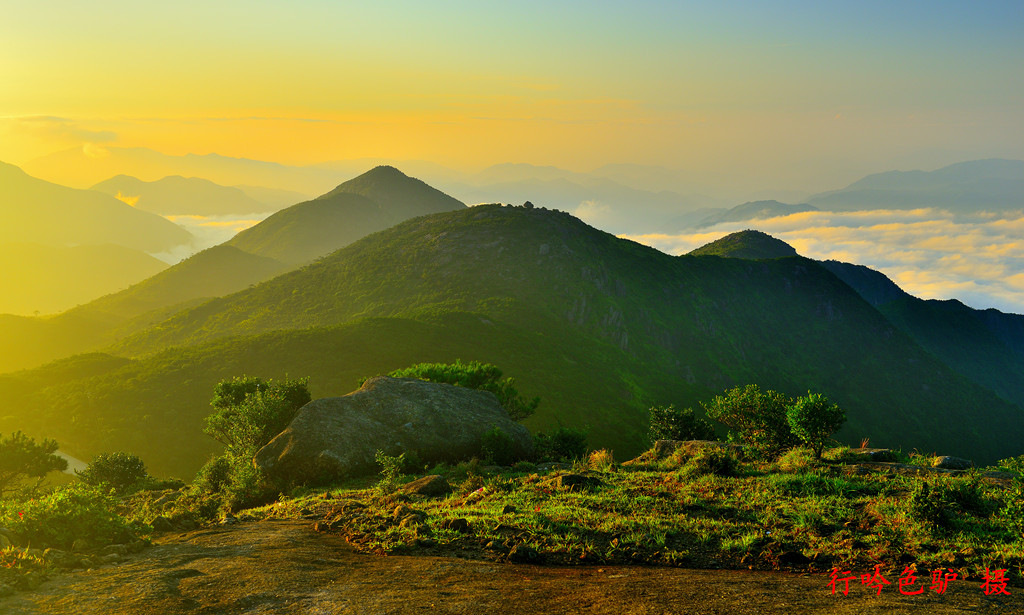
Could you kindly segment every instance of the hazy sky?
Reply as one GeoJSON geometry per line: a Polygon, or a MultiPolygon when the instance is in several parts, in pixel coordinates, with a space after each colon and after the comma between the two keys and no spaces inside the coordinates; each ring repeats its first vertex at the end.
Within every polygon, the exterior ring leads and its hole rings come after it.
{"type": "Polygon", "coordinates": [[[840,187],[869,173],[893,169],[933,168],[972,158],[1024,158],[1024,4],[1020,1],[695,2],[376,2],[225,0],[151,2],[108,0],[0,0],[0,159],[20,165],[37,156],[82,144],[150,147],[170,154],[210,153],[296,163],[367,157],[430,160],[468,170],[510,160],[584,171],[608,163],[630,162],[668,166],[699,185],[815,191],[840,187]]]}

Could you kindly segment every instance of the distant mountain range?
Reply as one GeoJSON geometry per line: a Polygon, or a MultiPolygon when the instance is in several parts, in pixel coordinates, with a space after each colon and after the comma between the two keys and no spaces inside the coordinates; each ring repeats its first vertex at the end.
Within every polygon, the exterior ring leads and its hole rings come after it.
{"type": "Polygon", "coordinates": [[[849,443],[869,436],[873,443],[966,456],[982,463],[1023,452],[1019,358],[1024,350],[1024,317],[916,300],[867,268],[802,259],[790,246],[760,232],[739,233],[680,258],[604,233],[565,213],[541,207],[466,206],[393,168],[379,167],[317,198],[282,210],[225,245],[203,252],[129,289],[49,319],[0,317],[0,341],[21,362],[47,360],[92,350],[105,352],[65,358],[43,367],[0,376],[0,397],[8,403],[0,432],[16,429],[59,439],[62,449],[83,459],[102,451],[126,450],[142,455],[156,472],[184,475],[194,471],[217,446],[200,434],[214,383],[235,375],[311,377],[314,396],[337,395],[352,391],[358,378],[422,361],[483,360],[499,364],[528,395],[541,395],[543,404],[528,425],[543,430],[559,424],[587,427],[591,443],[627,456],[645,446],[647,409],[654,404],[692,405],[736,384],[754,383],[795,395],[811,390],[825,393],[847,409],[849,420],[839,436],[849,443]]]}
{"type": "MultiPolygon", "coordinates": [[[[280,207],[258,201],[239,188],[222,186],[205,179],[170,176],[151,182],[146,182],[127,175],[119,175],[94,185],[91,189],[114,196],[130,204],[135,208],[165,216],[172,215],[200,215],[204,216],[236,214],[248,214],[273,211],[280,207]]],[[[292,204],[306,199],[298,198],[292,204]]]]}
{"type": "Polygon", "coordinates": [[[958,163],[931,172],[917,171],[895,171],[867,176],[843,189],[811,196],[807,202],[822,210],[837,211],[881,209],[910,209],[931,207],[964,214],[1024,209],[1024,161],[995,159],[958,163]]]}
{"type": "Polygon", "coordinates": [[[27,242],[56,246],[113,244],[148,252],[158,252],[191,242],[192,236],[186,231],[158,215],[136,209],[110,196],[93,191],[72,189],[31,177],[19,168],[0,162],[0,243],[27,242]]]}

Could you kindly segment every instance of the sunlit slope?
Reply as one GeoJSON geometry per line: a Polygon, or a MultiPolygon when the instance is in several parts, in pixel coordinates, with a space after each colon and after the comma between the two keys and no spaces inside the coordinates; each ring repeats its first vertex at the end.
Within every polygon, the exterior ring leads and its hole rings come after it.
{"type": "Polygon", "coordinates": [[[94,191],[73,189],[34,178],[12,165],[0,163],[0,243],[27,242],[51,245],[115,244],[153,253],[191,242],[192,235],[180,227],[155,214],[135,209],[111,196],[94,191]]]}
{"type": "MultiPolygon", "coordinates": [[[[1019,409],[955,373],[897,329],[847,285],[817,263],[798,257],[756,261],[710,257],[673,257],[594,229],[564,213],[535,209],[482,206],[468,210],[414,219],[366,238],[315,263],[236,294],[203,304],[125,340],[116,350],[136,356],[169,347],[280,330],[328,326],[370,316],[413,316],[461,311],[478,313],[508,325],[556,337],[564,329],[609,345],[643,363],[658,380],[686,382],[711,391],[751,382],[797,395],[811,389],[827,393],[850,411],[847,438],[872,437],[874,441],[986,458],[1016,453],[1022,433],[1019,409]]],[[[635,446],[636,440],[597,443],[635,446]]],[[[526,383],[534,376],[528,371],[521,376],[526,383]]],[[[637,386],[637,399],[644,396],[643,387],[637,386]]]]}
{"type": "Polygon", "coordinates": [[[137,209],[164,215],[201,215],[206,216],[259,213],[273,211],[276,207],[257,201],[238,188],[223,186],[202,178],[193,177],[171,176],[148,182],[126,175],[118,175],[95,185],[91,189],[132,201],[137,209]]]}
{"type": "Polygon", "coordinates": [[[386,228],[411,217],[466,208],[464,204],[416,179],[408,177],[392,167],[380,166],[340,185],[333,190],[317,198],[279,211],[260,223],[239,233],[227,243],[248,252],[276,259],[294,265],[306,263],[346,245],[366,235],[386,228]]]}
{"type": "Polygon", "coordinates": [[[66,247],[19,243],[0,243],[0,313],[27,315],[56,313],[90,301],[100,296],[121,290],[166,268],[167,264],[141,251],[113,244],[66,247]]]}
{"type": "Polygon", "coordinates": [[[221,245],[200,252],[185,260],[119,292],[105,296],[61,314],[45,318],[0,317],[0,346],[6,351],[0,354],[0,373],[37,366],[45,362],[109,345],[125,334],[167,318],[178,309],[202,299],[226,295],[272,277],[289,268],[279,261],[247,253],[230,246],[221,245]]]}

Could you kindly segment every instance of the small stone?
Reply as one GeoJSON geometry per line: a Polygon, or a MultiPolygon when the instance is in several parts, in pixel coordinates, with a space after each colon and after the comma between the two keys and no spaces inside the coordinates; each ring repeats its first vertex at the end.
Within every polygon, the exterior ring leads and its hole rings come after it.
{"type": "Polygon", "coordinates": [[[444,477],[439,475],[428,475],[408,483],[402,487],[402,492],[411,495],[415,494],[433,497],[440,497],[446,495],[452,491],[452,487],[444,477]]]}
{"type": "Polygon", "coordinates": [[[448,529],[460,533],[467,533],[471,530],[468,521],[464,518],[455,518],[443,521],[439,526],[443,529],[448,529]]]}
{"type": "Polygon", "coordinates": [[[540,555],[536,549],[520,543],[512,548],[508,555],[508,561],[516,563],[536,563],[540,561],[540,555]]]}

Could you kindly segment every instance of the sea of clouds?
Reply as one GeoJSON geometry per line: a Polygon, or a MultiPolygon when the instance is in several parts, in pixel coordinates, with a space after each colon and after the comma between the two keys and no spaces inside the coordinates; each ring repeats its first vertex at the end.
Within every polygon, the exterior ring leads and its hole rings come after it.
{"type": "Polygon", "coordinates": [[[995,308],[1005,312],[1024,314],[1024,211],[965,216],[935,209],[845,212],[808,212],[761,220],[722,224],[695,232],[674,234],[650,233],[622,236],[672,254],[682,254],[736,231],[755,228],[792,245],[801,255],[818,260],[831,259],[864,265],[882,272],[907,292],[925,299],[957,299],[976,309],[995,308]]]}

